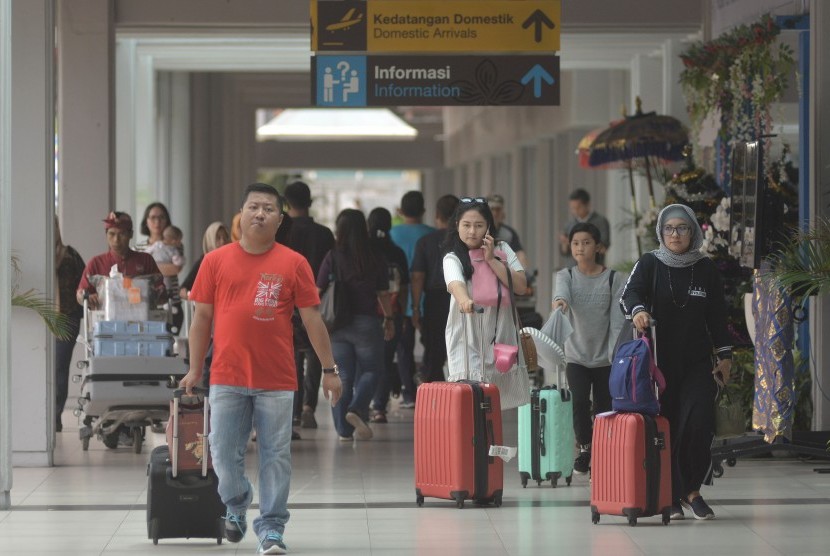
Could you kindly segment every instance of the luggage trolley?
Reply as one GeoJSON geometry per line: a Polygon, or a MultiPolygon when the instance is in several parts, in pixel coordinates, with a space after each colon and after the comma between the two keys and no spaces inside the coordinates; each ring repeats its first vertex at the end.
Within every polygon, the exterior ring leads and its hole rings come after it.
{"type": "Polygon", "coordinates": [[[73,382],[82,384],[75,415],[84,418],[78,434],[84,451],[88,450],[90,439],[96,435],[110,450],[118,446],[120,428],[123,424],[129,428],[135,453],[140,453],[147,426],[167,420],[169,416],[169,402],[180,378],[188,371],[185,359],[174,356],[174,337],[168,332],[165,320],[155,321],[97,320],[90,326],[90,313],[87,299],[84,299],[83,341],[87,359],[77,362],[82,374],[73,375],[73,382]],[[90,327],[92,331],[92,341],[90,342],[90,327]]]}

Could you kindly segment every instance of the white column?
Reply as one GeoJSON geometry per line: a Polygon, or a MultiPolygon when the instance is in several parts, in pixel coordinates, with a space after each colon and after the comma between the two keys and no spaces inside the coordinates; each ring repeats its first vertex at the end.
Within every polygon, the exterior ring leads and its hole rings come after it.
{"type": "MultiPolygon", "coordinates": [[[[19,278],[21,290],[35,289],[51,298],[54,294],[54,246],[53,237],[54,203],[54,85],[53,78],[54,35],[53,0],[12,0],[12,48],[11,57],[12,85],[11,129],[14,140],[11,146],[11,168],[12,198],[11,232],[12,246],[20,260],[21,273],[19,278]]],[[[13,465],[18,466],[51,466],[54,440],[54,383],[53,338],[41,320],[31,311],[14,308],[12,338],[12,426],[13,465]]]]}
{"type": "MultiPolygon", "coordinates": [[[[814,123],[810,127],[810,196],[811,222],[815,223],[820,216],[826,218],[830,211],[830,131],[830,58],[825,55],[830,44],[830,8],[824,0],[810,0],[810,121],[814,123]]],[[[816,379],[827,393],[830,382],[830,305],[830,296],[812,298],[810,305],[810,325],[811,347],[814,363],[813,403],[814,407],[813,430],[830,430],[830,404],[825,399],[816,384],[816,379]]]]}
{"type": "Polygon", "coordinates": [[[8,263],[11,255],[11,106],[11,63],[12,59],[11,46],[11,0],[0,0],[0,262],[0,343],[0,511],[10,509],[10,492],[12,485],[11,439],[12,435],[11,353],[10,312],[11,269],[8,263]]]}
{"type": "Polygon", "coordinates": [[[112,46],[113,40],[112,11],[114,3],[109,0],[56,0],[58,66],[57,70],[58,86],[58,207],[64,241],[76,248],[86,260],[106,249],[101,221],[113,207],[114,185],[114,150],[113,71],[112,46]],[[85,214],[84,218],[72,217],[85,214]]]}

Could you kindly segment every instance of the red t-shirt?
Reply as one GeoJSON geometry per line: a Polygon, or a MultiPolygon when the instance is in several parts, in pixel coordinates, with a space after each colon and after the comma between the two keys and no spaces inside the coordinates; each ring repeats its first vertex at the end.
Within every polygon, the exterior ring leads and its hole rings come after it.
{"type": "Polygon", "coordinates": [[[94,257],[87,263],[78,287],[79,290],[87,290],[91,294],[96,293],[95,287],[90,284],[89,277],[97,275],[109,276],[111,267],[117,264],[119,272],[126,277],[134,277],[161,273],[152,256],[146,253],[129,250],[126,256],[122,258],[111,251],[94,257]]]}
{"type": "Polygon", "coordinates": [[[199,303],[212,304],[214,308],[214,353],[211,369],[211,384],[236,386],[272,390],[297,390],[297,385],[293,349],[293,330],[291,318],[295,306],[303,308],[319,305],[320,301],[311,268],[304,256],[282,245],[276,243],[270,251],[259,255],[249,254],[235,241],[206,254],[190,294],[190,299],[199,303]]]}

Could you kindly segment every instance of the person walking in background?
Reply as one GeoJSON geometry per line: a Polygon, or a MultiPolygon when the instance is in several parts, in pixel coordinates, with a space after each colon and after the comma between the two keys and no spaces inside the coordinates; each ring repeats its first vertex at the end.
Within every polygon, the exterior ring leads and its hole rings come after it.
{"type": "Polygon", "coordinates": [[[253,523],[261,554],[283,554],[286,550],[283,534],[290,515],[287,508],[291,471],[291,440],[293,399],[297,384],[292,354],[291,315],[297,307],[315,350],[324,365],[323,391],[333,404],[339,400],[341,388],[327,332],[319,311],[319,299],[309,264],[301,255],[275,241],[276,233],[282,221],[282,199],[276,190],[268,184],[255,183],[246,187],[241,210],[241,240],[206,253],[190,295],[196,306],[190,333],[190,368],[179,384],[189,392],[200,384],[205,354],[215,323],[215,351],[211,374],[210,448],[220,496],[227,509],[224,534],[230,542],[241,542],[247,530],[246,513],[253,499],[253,487],[245,474],[245,458],[248,439],[253,425],[257,430],[259,514],[253,523]]]}
{"type": "Polygon", "coordinates": [[[491,194],[487,199],[495,224],[495,230],[491,232],[497,241],[502,241],[507,243],[516,254],[523,268],[528,269],[529,265],[526,254],[522,246],[518,232],[513,228],[505,224],[506,214],[504,207],[504,199],[502,195],[498,194],[491,194]]]}
{"type": "Polygon", "coordinates": [[[330,284],[332,274],[345,288],[352,315],[351,322],[331,333],[332,349],[340,367],[343,395],[332,411],[335,427],[341,440],[370,440],[374,433],[367,424],[370,403],[375,391],[377,378],[383,370],[384,341],[391,339],[394,333],[394,323],[388,290],[388,275],[386,265],[381,255],[373,251],[369,242],[366,221],[361,210],[345,209],[336,218],[335,246],[324,259],[317,277],[317,285],[322,293],[330,284]],[[384,316],[378,317],[378,301],[384,316]]]}
{"type": "Polygon", "coordinates": [[[445,240],[450,220],[458,205],[459,199],[453,195],[444,195],[436,202],[436,230],[420,238],[416,244],[412,265],[412,318],[413,326],[420,331],[424,346],[422,373],[423,382],[444,381],[443,367],[447,360],[447,349],[445,337],[445,331],[450,305],[450,296],[444,279],[442,246],[445,240]],[[423,305],[423,315],[419,309],[423,305]]]}
{"type": "MultiPolygon", "coordinates": [[[[390,236],[395,244],[403,250],[406,255],[408,267],[411,268],[416,244],[419,239],[435,229],[422,223],[425,210],[424,197],[420,191],[409,191],[402,196],[399,212],[404,219],[404,223],[394,226],[390,231],[390,236]]],[[[398,367],[402,390],[400,408],[414,408],[416,392],[414,380],[415,366],[414,356],[415,340],[415,329],[412,322],[412,306],[411,291],[406,306],[406,312],[402,319],[402,328],[397,350],[398,367]]],[[[424,309],[419,307],[420,312],[424,309]]]]}
{"type": "Polygon", "coordinates": [[[241,239],[241,231],[240,226],[241,216],[239,212],[233,216],[230,229],[231,241],[236,242],[241,239]]]}
{"type": "Polygon", "coordinates": [[[583,189],[576,189],[569,195],[569,211],[572,217],[559,236],[560,246],[560,253],[563,257],[562,266],[568,268],[578,263],[571,255],[569,238],[571,229],[578,223],[585,222],[593,224],[600,231],[600,245],[597,257],[597,264],[604,265],[605,255],[611,244],[610,226],[608,220],[600,214],[592,210],[590,194],[583,189]]]}
{"type": "MultiPolygon", "coordinates": [[[[102,307],[101,299],[93,282],[93,276],[109,276],[112,267],[117,265],[117,270],[126,278],[154,275],[151,287],[156,301],[160,304],[166,301],[166,289],[162,275],[153,257],[146,253],[135,251],[130,248],[130,242],[133,237],[133,221],[127,213],[115,211],[109,213],[108,217],[103,220],[106,232],[108,251],[94,257],[88,261],[76,289],[76,299],[79,304],[83,305],[84,297],[88,295],[88,308],[93,311],[102,307]]],[[[117,436],[119,445],[132,445],[133,441],[127,426],[123,424],[112,434],[117,436]]],[[[84,424],[91,425],[91,417],[87,416],[84,424]]]]}
{"type": "MultiPolygon", "coordinates": [[[[293,227],[288,246],[306,258],[316,278],[325,255],[335,246],[334,236],[330,229],[315,222],[309,211],[312,204],[312,199],[309,186],[303,182],[298,181],[288,185],[284,192],[288,207],[288,214],[293,220],[293,227]]],[[[296,394],[294,409],[294,424],[306,428],[317,428],[315,413],[317,407],[322,368],[320,361],[310,343],[299,315],[296,311],[292,318],[294,333],[294,356],[299,388],[296,394]]]]}
{"type": "Polygon", "coordinates": [[[489,232],[494,226],[492,214],[485,199],[464,197],[460,201],[449,226],[444,247],[443,269],[446,285],[451,297],[448,320],[445,329],[450,382],[464,379],[488,381],[499,373],[496,368],[491,338],[495,329],[494,342],[515,345],[517,332],[512,318],[510,307],[487,306],[483,308],[481,331],[485,334],[485,353],[480,353],[480,331],[477,326],[466,335],[462,320],[468,317],[461,313],[472,313],[474,308],[472,293],[473,265],[470,254],[471,250],[483,249],[483,260],[495,274],[503,289],[503,295],[508,296],[508,267],[494,256],[496,248],[503,251],[511,274],[514,292],[526,289],[525,273],[515,254],[507,243],[497,241],[489,232]],[[470,357],[469,366],[472,376],[466,376],[467,352],[470,357]]]}
{"type": "Polygon", "coordinates": [[[565,342],[566,375],[572,395],[573,426],[579,453],[574,462],[574,471],[579,474],[589,473],[593,430],[592,416],[611,410],[611,399],[609,389],[609,381],[614,344],[624,323],[624,316],[617,306],[626,279],[622,274],[609,269],[596,262],[600,244],[600,231],[591,223],[578,223],[570,229],[570,250],[577,263],[574,267],[560,270],[556,277],[552,308],[562,310],[569,318],[574,331],[565,342]]]}
{"type": "MultiPolygon", "coordinates": [[[[183,267],[185,261],[183,256],[182,237],[182,231],[174,225],[167,225],[162,234],[162,240],[154,242],[145,248],[145,252],[153,256],[158,265],[172,264],[179,268],[183,267]]],[[[178,334],[180,325],[183,320],[183,310],[181,306],[180,288],[178,282],[177,276],[165,276],[164,280],[167,291],[169,305],[174,317],[171,329],[172,334],[178,334]]]]}
{"type": "Polygon", "coordinates": [[[384,366],[378,377],[375,393],[372,403],[373,414],[370,420],[375,423],[387,423],[386,411],[389,399],[392,381],[399,381],[394,363],[394,359],[401,330],[403,316],[408,295],[410,279],[406,256],[403,251],[392,242],[388,235],[392,225],[392,215],[386,208],[378,207],[371,211],[367,220],[370,244],[374,252],[381,254],[386,265],[389,284],[390,304],[394,321],[394,336],[384,342],[384,366]]]}
{"type": "Polygon", "coordinates": [[[55,406],[56,432],[62,432],[62,415],[68,396],[69,368],[83,317],[83,308],[76,298],[75,291],[83,275],[85,263],[81,256],[74,248],[63,243],[58,220],[55,216],[55,268],[58,290],[58,301],[60,313],[66,317],[68,326],[67,336],[63,339],[55,338],[55,380],[56,402],[55,406]]]}
{"type": "Polygon", "coordinates": [[[187,275],[180,285],[180,295],[183,299],[187,299],[189,291],[192,287],[204,257],[207,253],[230,242],[230,235],[228,229],[221,221],[216,221],[208,225],[204,233],[202,243],[202,255],[195,261],[187,275]]]}
{"type": "Polygon", "coordinates": [[[649,329],[652,318],[656,319],[658,354],[657,362],[665,378],[666,388],[660,399],[661,413],[670,422],[673,506],[671,520],[682,519],[684,506],[697,519],[705,520],[714,518],[714,513],[699,493],[711,463],[710,449],[714,428],[714,405],[718,387],[727,383],[730,377],[732,353],[731,339],[726,325],[727,308],[724,298],[722,280],[715,264],[700,251],[703,241],[703,233],[692,210],[685,205],[673,204],[664,208],[658,215],[656,231],[659,248],[641,256],[635,265],[621,297],[622,309],[640,332],[649,329]]]}
{"type": "MultiPolygon", "coordinates": [[[[163,231],[172,224],[168,210],[162,202],[154,202],[146,207],[140,226],[140,232],[149,238],[144,242],[136,244],[136,251],[148,252],[149,248],[157,243],[163,243],[163,231]]],[[[167,296],[170,304],[171,326],[171,331],[177,334],[181,327],[184,317],[178,292],[179,290],[178,273],[183,269],[183,258],[180,265],[164,260],[160,252],[158,257],[153,255],[160,271],[165,278],[165,285],[168,289],[167,296]],[[174,303],[174,299],[179,300],[174,303]]]]}

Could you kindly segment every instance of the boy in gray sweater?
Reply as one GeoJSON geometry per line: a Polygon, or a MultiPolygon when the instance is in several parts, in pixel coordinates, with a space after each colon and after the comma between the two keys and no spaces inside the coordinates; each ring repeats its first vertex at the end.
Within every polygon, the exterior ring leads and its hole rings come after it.
{"type": "Polygon", "coordinates": [[[573,417],[575,437],[580,451],[574,462],[574,472],[581,474],[587,473],[590,468],[590,446],[592,435],[592,416],[610,410],[611,404],[608,384],[615,341],[624,323],[624,317],[617,304],[623,289],[626,277],[595,262],[600,246],[600,231],[591,223],[577,223],[569,233],[570,250],[577,263],[574,267],[563,269],[557,273],[555,291],[552,305],[553,309],[561,308],[569,317],[574,330],[565,343],[566,373],[573,400],[573,417]],[[590,404],[593,396],[593,412],[590,404]]]}

